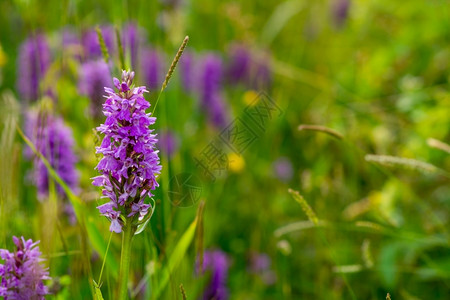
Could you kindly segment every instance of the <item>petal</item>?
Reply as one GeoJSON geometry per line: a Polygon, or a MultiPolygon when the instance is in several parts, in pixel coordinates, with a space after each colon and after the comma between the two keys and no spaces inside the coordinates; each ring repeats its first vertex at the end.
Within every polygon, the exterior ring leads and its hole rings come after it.
{"type": "Polygon", "coordinates": [[[121,233],[122,229],[122,227],[117,219],[113,219],[111,220],[110,231],[118,233],[121,233]]]}

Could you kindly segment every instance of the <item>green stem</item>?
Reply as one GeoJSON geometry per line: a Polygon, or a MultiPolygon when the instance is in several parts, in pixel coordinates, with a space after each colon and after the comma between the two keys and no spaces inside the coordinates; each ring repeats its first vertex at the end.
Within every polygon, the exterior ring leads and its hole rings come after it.
{"type": "Polygon", "coordinates": [[[136,227],[130,224],[125,225],[123,228],[122,245],[120,265],[119,280],[119,295],[118,300],[128,300],[128,279],[130,267],[131,255],[131,251],[132,239],[136,230],[136,227]]]}
{"type": "Polygon", "coordinates": [[[107,257],[108,251],[109,251],[109,247],[110,245],[113,232],[111,230],[109,240],[106,250],[106,251],[104,256],[102,265],[101,270],[98,281],[98,284],[101,285],[102,274],[103,272],[107,257]]]}

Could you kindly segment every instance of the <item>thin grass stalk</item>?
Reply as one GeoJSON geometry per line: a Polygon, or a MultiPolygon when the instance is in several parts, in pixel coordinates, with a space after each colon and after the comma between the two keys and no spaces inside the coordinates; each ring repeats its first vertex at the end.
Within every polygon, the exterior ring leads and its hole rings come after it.
{"type": "Polygon", "coordinates": [[[206,201],[202,200],[199,205],[197,210],[198,222],[196,233],[196,254],[198,255],[199,261],[199,265],[203,267],[204,253],[204,225],[203,218],[205,202],[206,201]]]}
{"type": "Polygon", "coordinates": [[[288,189],[288,191],[292,196],[301,206],[303,210],[307,216],[310,221],[316,226],[319,224],[319,221],[314,211],[313,210],[304,198],[300,194],[299,192],[291,189],[288,189]]]}
{"type": "Polygon", "coordinates": [[[444,170],[437,167],[429,163],[421,161],[415,159],[399,157],[386,155],[378,155],[368,154],[364,157],[366,161],[370,162],[389,167],[394,167],[396,166],[419,171],[426,174],[439,174],[448,178],[450,178],[450,174],[444,170]]]}
{"type": "Polygon", "coordinates": [[[107,256],[109,249],[109,248],[111,241],[113,232],[111,232],[110,235],[106,251],[105,252],[105,253],[101,269],[98,281],[98,284],[101,285],[102,276],[106,261],[107,256]]]}
{"type": "Polygon", "coordinates": [[[109,60],[109,53],[107,48],[102,34],[101,29],[97,26],[95,30],[96,30],[99,42],[101,49],[102,55],[106,63],[108,64],[109,60]]]}
{"type": "Polygon", "coordinates": [[[341,140],[344,138],[342,134],[330,128],[324,126],[318,125],[311,125],[303,124],[298,127],[299,132],[300,131],[305,130],[317,131],[325,133],[334,137],[340,140],[341,140]]]}
{"type": "Polygon", "coordinates": [[[183,41],[173,60],[169,69],[167,73],[164,81],[161,88],[160,92],[156,101],[153,109],[152,114],[153,115],[156,109],[160,96],[167,86],[171,77],[172,77],[173,73],[175,70],[179,60],[185,49],[189,40],[189,36],[186,36],[183,41]]]}
{"type": "Polygon", "coordinates": [[[433,138],[429,138],[428,140],[427,138],[427,143],[430,147],[444,151],[450,154],[450,145],[439,140],[433,138]]]}
{"type": "Polygon", "coordinates": [[[180,283],[180,290],[182,295],[182,299],[185,300],[187,299],[186,293],[184,288],[182,283],[181,285],[180,283]]]}

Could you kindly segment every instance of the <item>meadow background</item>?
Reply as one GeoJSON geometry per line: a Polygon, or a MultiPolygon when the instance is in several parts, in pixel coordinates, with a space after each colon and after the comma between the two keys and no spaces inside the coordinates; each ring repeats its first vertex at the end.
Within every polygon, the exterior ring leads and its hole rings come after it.
{"type": "MultiPolygon", "coordinates": [[[[79,83],[86,58],[63,43],[62,32],[66,29],[79,36],[97,26],[116,26],[123,36],[123,27],[132,22],[141,28],[145,44],[160,54],[158,59],[164,70],[146,97],[154,107],[165,73],[185,36],[190,38],[185,54],[194,56],[199,61],[211,54],[222,59],[224,71],[233,63],[233,45],[239,45],[250,52],[251,59],[262,66],[263,78],[255,83],[231,83],[224,75],[219,87],[227,117],[222,125],[213,125],[197,93],[186,91],[181,73],[184,56],[158,103],[154,128],[163,136],[170,132],[176,139],[174,151],[160,151],[162,170],[155,196],[155,211],[148,227],[134,239],[130,283],[135,299],[182,299],[181,283],[188,299],[199,299],[210,278],[196,273],[196,260],[204,251],[224,251],[228,267],[225,283],[230,299],[385,299],[387,292],[394,299],[450,299],[449,207],[450,203],[450,92],[450,7],[446,0],[412,1],[365,0],[289,1],[166,1],[2,0],[0,4],[0,202],[0,248],[12,249],[12,235],[38,240],[53,279],[47,282],[53,294],[48,299],[92,299],[92,280],[97,281],[110,236],[108,221],[95,207],[104,202],[90,178],[97,176],[95,148],[98,139],[92,130],[105,120],[89,113],[91,100],[80,92],[79,83]],[[40,201],[29,174],[35,160],[26,159],[26,145],[17,128],[24,130],[28,110],[40,108],[60,116],[73,131],[79,186],[70,199],[80,210],[79,219],[72,223],[60,208],[69,201],[53,188],[46,199],[40,201]],[[45,35],[51,47],[51,65],[40,83],[40,89],[52,91],[32,101],[23,98],[16,87],[21,76],[19,50],[25,39],[37,33],[45,35]],[[244,151],[233,151],[221,144],[228,163],[215,179],[208,178],[197,165],[196,159],[238,117],[254,131],[256,138],[244,151]],[[260,98],[276,104],[277,109],[261,129],[245,114],[260,98]],[[192,183],[197,189],[178,185],[176,180],[191,175],[196,179],[192,183]],[[179,203],[173,192],[179,192],[194,203],[179,203]],[[298,127],[307,124],[321,127],[298,127]]],[[[101,289],[105,299],[113,299],[121,246],[120,234],[113,234],[106,260],[101,289]]],[[[120,62],[118,51],[111,51],[111,76],[120,77],[120,62]]],[[[145,64],[136,63],[137,85],[149,85],[143,77],[145,64]]],[[[202,64],[194,64],[192,74],[201,72],[202,64]]],[[[191,75],[191,81],[202,81],[203,76],[191,75]]],[[[130,57],[126,54],[126,65],[130,66],[130,57]]]]}

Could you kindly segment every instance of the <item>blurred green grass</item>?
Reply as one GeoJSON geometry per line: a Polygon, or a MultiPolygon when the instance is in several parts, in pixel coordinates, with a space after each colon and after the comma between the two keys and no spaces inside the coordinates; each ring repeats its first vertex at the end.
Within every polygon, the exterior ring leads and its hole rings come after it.
{"type": "MultiPolygon", "coordinates": [[[[189,49],[201,52],[211,50],[225,54],[232,41],[242,41],[257,49],[270,51],[274,82],[267,92],[283,110],[283,115],[270,123],[265,132],[243,155],[244,168],[214,182],[204,181],[202,195],[205,200],[203,247],[223,249],[233,259],[227,282],[231,299],[384,299],[388,291],[394,299],[446,299],[450,293],[449,209],[450,187],[448,178],[401,168],[375,165],[364,160],[366,154],[390,155],[423,161],[450,172],[450,154],[426,144],[429,137],[450,143],[449,98],[450,16],[448,1],[351,1],[348,20],[338,28],[333,23],[330,1],[186,1],[177,11],[158,1],[6,1],[0,3],[0,42],[6,60],[1,69],[2,117],[1,172],[1,248],[11,247],[10,235],[22,235],[40,239],[54,278],[61,277],[62,289],[55,299],[85,299],[91,297],[89,277],[97,278],[103,261],[93,253],[94,246],[80,226],[74,228],[62,223],[60,233],[41,227],[47,213],[25,175],[29,165],[21,156],[23,143],[10,124],[21,115],[10,99],[9,92],[15,90],[18,46],[32,32],[54,33],[64,26],[72,26],[78,31],[101,24],[121,25],[132,19],[147,30],[149,41],[173,56],[185,34],[190,36],[189,49]],[[287,224],[307,220],[300,206],[289,196],[288,187],[299,191],[326,226],[306,228],[278,237],[273,232],[287,224]],[[276,285],[266,285],[259,277],[247,273],[248,257],[252,251],[269,253],[277,278],[276,285]],[[295,171],[293,179],[285,183],[274,177],[271,164],[279,156],[290,157],[295,171]],[[341,133],[345,138],[340,141],[319,132],[297,131],[299,124],[315,124],[329,127],[341,133]],[[373,267],[364,262],[364,250],[373,257],[373,267]],[[166,27],[159,25],[163,13],[170,21],[166,27]],[[362,250],[365,241],[370,241],[369,249],[362,250]]],[[[220,133],[208,127],[196,106],[197,99],[182,92],[179,78],[175,76],[158,104],[156,128],[171,128],[179,134],[182,147],[172,159],[161,153],[163,170],[155,197],[158,203],[150,227],[135,239],[131,281],[135,288],[143,277],[148,283],[141,299],[148,299],[161,281],[160,277],[176,244],[196,216],[196,207],[179,208],[172,205],[167,194],[172,176],[184,172],[198,173],[193,159],[220,133]]],[[[99,228],[101,242],[107,244],[109,221],[99,216],[95,207],[98,195],[88,179],[96,175],[92,128],[98,125],[84,116],[89,101],[77,94],[75,73],[68,72],[57,82],[58,104],[54,107],[74,130],[80,162],[82,198],[87,220],[99,228]]],[[[194,276],[196,250],[193,243],[170,277],[162,299],[182,299],[178,287],[182,283],[189,298],[197,298],[204,282],[194,276]]],[[[240,115],[245,107],[244,89],[227,89],[226,98],[235,116],[240,115]]],[[[106,265],[102,290],[105,299],[111,299],[115,283],[112,269],[106,265]]],[[[119,262],[120,236],[114,234],[108,256],[119,262]]],[[[154,103],[157,93],[150,93],[149,99],[154,103]]],[[[51,219],[49,227],[55,226],[58,221],[51,219]]]]}

